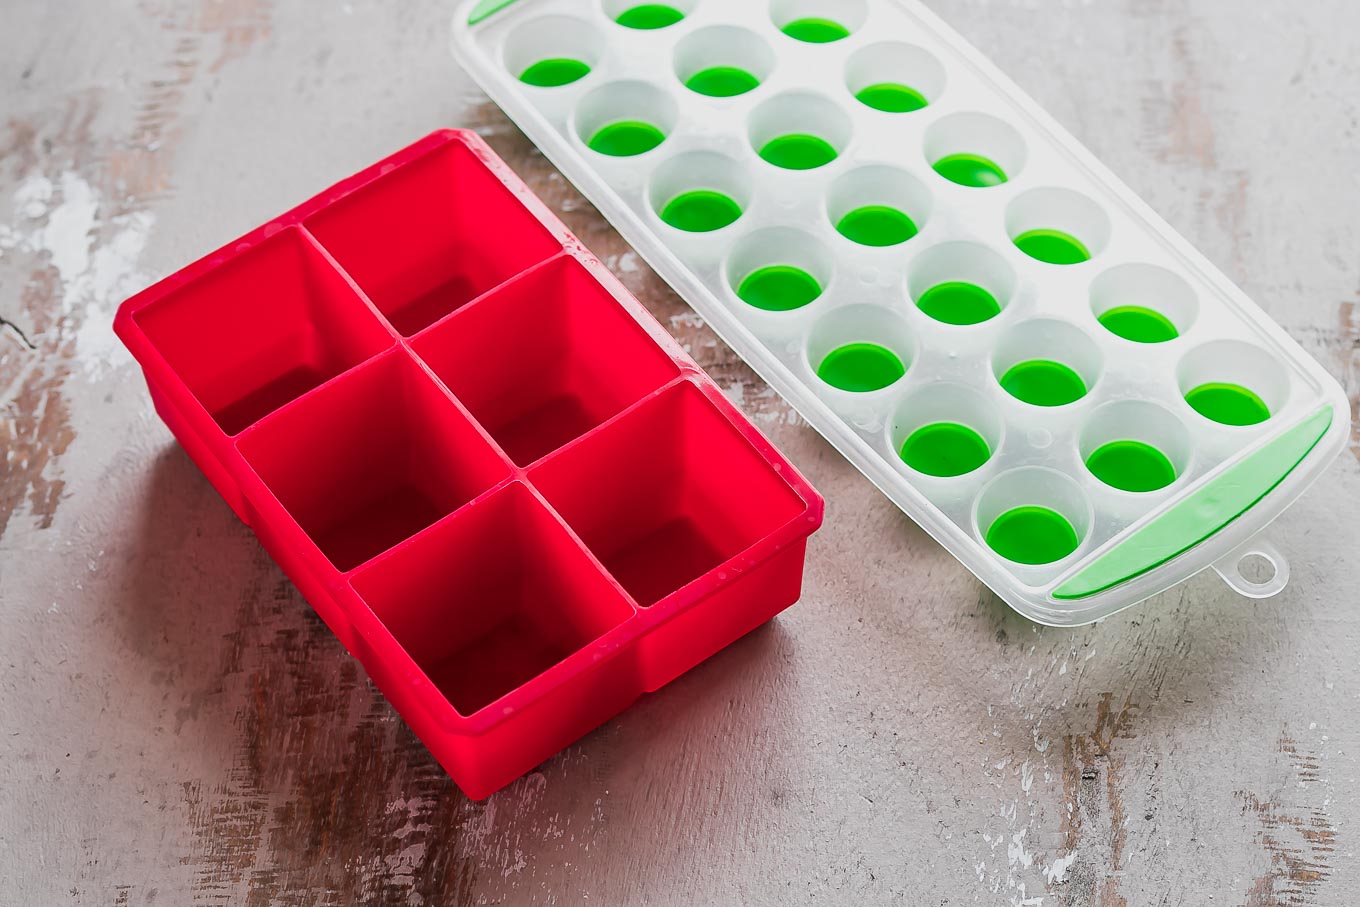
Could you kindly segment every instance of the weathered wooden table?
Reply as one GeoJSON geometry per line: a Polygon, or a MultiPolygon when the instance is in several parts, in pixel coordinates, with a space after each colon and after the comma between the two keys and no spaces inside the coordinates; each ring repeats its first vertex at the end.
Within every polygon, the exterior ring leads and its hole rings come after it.
{"type": "MultiPolygon", "coordinates": [[[[650,904],[1353,905],[1360,894],[1360,593],[1360,463],[1349,452],[1279,524],[1296,578],[1275,601],[1242,601],[1209,574],[1095,628],[1053,632],[1020,620],[863,480],[721,344],[456,69],[447,52],[448,2],[206,0],[7,2],[0,11],[0,539],[0,904],[650,904]],[[610,265],[827,495],[827,526],[813,541],[802,604],[480,805],[461,796],[176,445],[153,414],[140,375],[109,332],[113,309],[124,296],[419,135],[445,124],[477,127],[610,265]]],[[[1360,389],[1360,13],[1351,0],[1121,0],[941,0],[935,5],[1229,272],[1355,393],[1360,389]]]]}

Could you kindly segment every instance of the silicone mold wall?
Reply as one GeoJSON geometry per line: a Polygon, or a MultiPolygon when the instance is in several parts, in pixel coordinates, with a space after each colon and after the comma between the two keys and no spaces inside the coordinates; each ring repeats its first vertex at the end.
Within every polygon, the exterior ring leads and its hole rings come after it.
{"type": "Polygon", "coordinates": [[[447,130],[431,135],[163,281],[122,305],[114,327],[144,368],[156,409],[191,456],[461,787],[475,798],[486,795],[798,600],[806,538],[821,522],[822,500],[613,278],[473,134],[447,130]]]}

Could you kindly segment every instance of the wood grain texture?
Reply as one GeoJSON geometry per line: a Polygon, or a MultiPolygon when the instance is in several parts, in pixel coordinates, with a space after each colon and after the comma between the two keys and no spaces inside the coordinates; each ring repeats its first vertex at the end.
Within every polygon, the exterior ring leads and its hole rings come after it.
{"type": "MultiPolygon", "coordinates": [[[[1244,602],[1206,575],[1094,628],[1048,631],[1016,617],[834,453],[687,309],[448,59],[446,2],[271,3],[265,0],[67,0],[4,6],[0,61],[0,904],[876,904],[1080,907],[1352,905],[1360,894],[1360,664],[1355,565],[1360,545],[1360,442],[1279,522],[1278,540],[1294,562],[1294,584],[1275,601],[1244,602]],[[431,129],[475,126],[645,302],[829,499],[826,526],[810,545],[805,597],[798,606],[480,805],[460,794],[157,422],[138,371],[108,333],[114,308],[124,296],[431,129]]],[[[1350,1],[1114,0],[941,0],[934,5],[1238,281],[1360,398],[1360,14],[1350,1]]]]}

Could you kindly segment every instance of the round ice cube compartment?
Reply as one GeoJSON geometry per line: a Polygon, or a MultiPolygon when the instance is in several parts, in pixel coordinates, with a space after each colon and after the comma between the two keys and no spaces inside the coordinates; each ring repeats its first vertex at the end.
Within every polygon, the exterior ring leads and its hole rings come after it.
{"type": "Polygon", "coordinates": [[[749,29],[720,25],[696,30],[677,43],[673,57],[675,75],[682,84],[699,95],[716,98],[728,98],[744,94],[755,89],[769,77],[776,64],[774,52],[764,38],[749,29]]]}
{"type": "Polygon", "coordinates": [[[930,247],[910,262],[907,275],[907,292],[913,302],[928,317],[945,325],[970,326],[989,321],[999,315],[1012,299],[1018,284],[1015,269],[999,254],[987,246],[970,242],[949,242],[930,247]]]}
{"type": "Polygon", "coordinates": [[[844,40],[861,28],[868,15],[868,0],[773,0],[770,7],[770,18],[774,25],[788,37],[810,44],[827,44],[844,40]]]}
{"type": "Polygon", "coordinates": [[[600,86],[582,98],[573,115],[576,133],[581,142],[592,151],[608,157],[632,157],[652,150],[663,143],[674,127],[678,116],[678,106],[674,98],[653,84],[641,81],[619,81],[600,86]]]}
{"type": "Polygon", "coordinates": [[[884,113],[911,113],[929,106],[943,91],[946,79],[945,71],[934,55],[916,45],[899,42],[882,42],[857,49],[845,65],[845,82],[849,93],[865,107],[884,113]]]}
{"type": "Polygon", "coordinates": [[[868,304],[854,304],[835,308],[818,318],[808,332],[805,347],[805,363],[822,398],[834,409],[853,424],[868,430],[881,426],[885,418],[888,398],[903,381],[917,356],[917,341],[906,319],[884,307],[868,304]]]}
{"type": "Polygon", "coordinates": [[[1254,426],[1266,421],[1284,405],[1289,393],[1289,378],[1283,367],[1262,348],[1241,341],[1219,340],[1196,347],[1182,359],[1177,370],[1179,386],[1186,402],[1200,416],[1220,425],[1234,427],[1254,426]]]}
{"type": "Polygon", "coordinates": [[[956,479],[976,473],[989,462],[1001,447],[1005,434],[1005,422],[989,397],[965,385],[932,381],[919,387],[899,403],[889,427],[888,444],[897,454],[899,462],[916,474],[933,479],[956,479]]]}
{"type": "Polygon", "coordinates": [[[1189,330],[1196,318],[1198,302],[1195,292],[1185,279],[1164,267],[1140,263],[1131,263],[1115,267],[1098,276],[1091,286],[1090,299],[1092,311],[1101,325],[1113,334],[1125,340],[1143,344],[1161,343],[1176,339],[1189,330]]]}
{"type": "Polygon", "coordinates": [[[974,508],[975,531],[996,554],[1018,566],[1018,573],[1032,581],[1039,581],[1052,571],[1052,565],[1066,560],[1076,553],[1091,530],[1094,515],[1090,502],[1076,481],[1064,473],[1044,467],[1022,467],[998,475],[980,494],[974,508]]]}
{"type": "Polygon", "coordinates": [[[635,0],[604,0],[605,12],[615,23],[629,29],[648,31],[667,28],[681,22],[693,9],[697,0],[668,0],[664,3],[642,2],[635,0]]]}
{"type": "Polygon", "coordinates": [[[827,197],[827,210],[831,224],[843,237],[862,246],[877,247],[897,246],[915,237],[925,226],[934,203],[929,190],[916,178],[906,171],[886,165],[868,165],[851,170],[841,175],[831,184],[827,197]]]}
{"type": "Polygon", "coordinates": [[[1007,229],[1013,244],[1031,258],[1052,265],[1070,265],[1084,263],[1102,252],[1109,241],[1112,228],[1109,216],[1096,202],[1080,192],[1064,188],[1045,187],[1027,191],[1012,200],[1006,210],[1007,229]]]}
{"type": "Polygon", "coordinates": [[[710,233],[731,225],[739,219],[750,202],[750,182],[742,166],[725,155],[710,151],[692,151],[669,159],[654,171],[648,190],[651,207],[662,222],[675,229],[687,233],[710,233]]]}
{"type": "Polygon", "coordinates": [[[748,134],[751,146],[765,162],[780,169],[798,171],[818,169],[834,161],[850,140],[852,125],[849,115],[840,107],[823,95],[807,92],[789,92],[768,99],[751,111],[748,120],[748,134]]]}
{"type": "Polygon", "coordinates": [[[1187,428],[1174,414],[1157,404],[1138,400],[1123,400],[1103,405],[1094,411],[1081,430],[1079,448],[1082,459],[1093,476],[1105,486],[1127,493],[1147,493],[1162,490],[1174,484],[1187,470],[1193,458],[1193,441],[1187,428]]]}
{"type": "Polygon", "coordinates": [[[729,288],[739,302],[738,308],[746,314],[780,315],[801,312],[821,298],[831,279],[834,266],[830,252],[810,234],[787,227],[778,227],[748,234],[734,247],[725,267],[729,288]]]}
{"type": "Polygon", "coordinates": [[[530,20],[519,27],[507,37],[503,53],[506,69],[524,84],[540,88],[557,88],[576,82],[585,77],[597,66],[602,53],[603,40],[596,28],[589,23],[573,16],[551,15],[530,20]]]}
{"type": "Polygon", "coordinates": [[[993,372],[999,385],[1011,398],[1033,407],[1048,408],[1065,406],[1083,399],[1095,388],[1103,367],[1103,356],[1099,348],[1085,331],[1068,322],[1051,319],[1035,319],[1011,327],[997,342],[992,362],[993,372]]]}
{"type": "Polygon", "coordinates": [[[991,115],[975,112],[961,112],[948,115],[934,122],[926,131],[923,142],[926,159],[936,173],[953,183],[970,188],[991,188],[1020,177],[1026,157],[1025,141],[1015,127],[991,115]]]}

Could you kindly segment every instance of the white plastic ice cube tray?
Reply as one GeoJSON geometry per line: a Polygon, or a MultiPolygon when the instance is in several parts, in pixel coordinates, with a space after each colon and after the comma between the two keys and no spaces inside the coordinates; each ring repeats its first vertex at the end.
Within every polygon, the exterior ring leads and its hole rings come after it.
{"type": "Polygon", "coordinates": [[[686,17],[670,27],[642,31],[615,23],[627,0],[484,0],[465,4],[454,20],[455,54],[497,103],[721,336],[889,497],[1016,610],[1041,624],[1078,625],[1112,614],[1212,566],[1242,594],[1263,597],[1283,589],[1289,572],[1280,552],[1257,535],[1336,457],[1350,430],[1345,398],[1338,384],[1253,303],[981,55],[921,5],[903,0],[670,0],[686,17]],[[985,540],[997,515],[1024,505],[1058,511],[1081,536],[1077,550],[1053,564],[1027,565],[1000,557],[985,540]],[[993,456],[974,472],[948,479],[915,472],[898,453],[916,427],[935,420],[966,424],[988,440],[993,456]],[[1176,482],[1154,493],[1128,493],[1103,484],[1084,464],[1093,447],[1127,438],[1158,447],[1178,470],[1176,482]],[[869,341],[891,348],[908,366],[905,376],[881,391],[848,394],[821,381],[816,370],[829,349],[851,341],[869,341]],[[1090,390],[1078,402],[1054,407],[1031,406],[1006,393],[998,378],[1019,361],[1053,359],[1077,371],[1090,390]],[[751,271],[772,264],[796,265],[818,278],[824,292],[806,307],[777,313],[745,304],[734,290],[751,271]],[[936,322],[914,304],[923,291],[950,280],[986,287],[1003,306],[997,318],[969,327],[936,322]],[[1270,406],[1271,418],[1252,426],[1218,425],[1189,406],[1183,393],[1210,381],[1244,385],[1270,406]],[[657,213],[677,194],[694,189],[721,190],[744,208],[735,223],[709,233],[687,233],[667,225],[657,213]],[[860,246],[836,232],[834,220],[865,203],[891,205],[911,216],[920,233],[898,246],[860,246]],[[1156,309],[1176,325],[1177,339],[1152,344],[1127,341],[1101,326],[1097,314],[1131,301],[1156,309]],[[837,159],[811,171],[781,170],[757,154],[770,136],[811,132],[836,146],[837,159]],[[617,120],[645,120],[667,134],[660,146],[634,157],[609,157],[587,147],[594,130],[617,120]],[[1085,243],[1092,259],[1068,266],[1043,263],[1018,249],[1012,238],[1034,229],[1060,229],[1085,243]],[[940,156],[956,153],[981,154],[1003,167],[1010,181],[987,189],[955,185],[931,169],[940,156]],[[682,84],[698,66],[737,65],[762,79],[757,89],[726,99],[699,95],[682,84]],[[854,98],[861,87],[882,82],[906,83],[926,97],[929,106],[909,113],[880,112],[854,98]],[[569,85],[537,88],[518,79],[529,65],[552,57],[582,60],[591,72],[569,85]],[[820,16],[841,22],[852,34],[831,44],[803,43],[780,31],[790,20],[820,16]],[[1278,572],[1260,585],[1243,578],[1236,565],[1247,553],[1266,554],[1278,572]]]}

